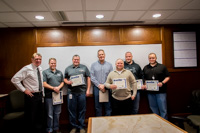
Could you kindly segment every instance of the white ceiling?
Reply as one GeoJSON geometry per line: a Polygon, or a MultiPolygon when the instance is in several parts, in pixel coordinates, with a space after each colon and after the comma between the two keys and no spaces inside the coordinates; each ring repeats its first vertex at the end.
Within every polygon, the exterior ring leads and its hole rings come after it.
{"type": "Polygon", "coordinates": [[[200,24],[200,0],[0,0],[0,28],[15,27],[45,27],[68,26],[74,26],[78,25],[82,26],[93,25],[133,25],[166,24],[200,24]],[[46,18],[43,20],[36,20],[34,15],[42,15],[46,18]],[[105,16],[102,20],[98,20],[94,17],[98,14],[102,14],[105,16]],[[156,13],[161,13],[161,17],[156,19],[151,16],[156,13]],[[64,14],[66,19],[61,19],[58,13],[64,14]],[[62,23],[65,22],[65,24],[62,23]]]}

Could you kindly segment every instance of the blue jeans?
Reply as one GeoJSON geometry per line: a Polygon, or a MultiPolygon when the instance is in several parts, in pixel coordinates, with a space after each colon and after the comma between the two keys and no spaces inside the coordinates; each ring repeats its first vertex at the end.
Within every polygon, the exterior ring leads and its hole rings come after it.
{"type": "Polygon", "coordinates": [[[140,95],[140,91],[137,91],[137,94],[134,100],[133,101],[132,114],[137,114],[139,109],[140,95]]]}
{"type": "Polygon", "coordinates": [[[94,90],[93,88],[94,92],[94,96],[95,104],[96,116],[102,116],[102,106],[104,106],[105,110],[105,116],[110,116],[112,111],[111,106],[111,104],[110,99],[111,101],[110,96],[110,90],[108,90],[109,92],[109,102],[105,102],[101,103],[99,101],[99,91],[98,87],[94,86],[94,90]]]}
{"type": "Polygon", "coordinates": [[[84,94],[72,94],[70,93],[67,95],[68,99],[68,104],[69,118],[70,124],[71,124],[73,128],[82,129],[84,128],[85,124],[84,124],[86,109],[86,95],[84,94]],[[78,123],[76,122],[77,120],[77,113],[78,115],[78,123]]]}
{"type": "Polygon", "coordinates": [[[154,113],[161,116],[162,117],[167,120],[168,119],[167,114],[167,104],[166,97],[166,93],[154,94],[152,94],[148,93],[148,97],[150,108],[152,111],[154,113]]]}
{"type": "Polygon", "coordinates": [[[48,132],[52,132],[54,130],[58,130],[59,128],[59,119],[61,111],[61,105],[63,104],[53,105],[53,103],[52,98],[45,98],[45,105],[47,113],[47,126],[46,131],[48,132]]]}

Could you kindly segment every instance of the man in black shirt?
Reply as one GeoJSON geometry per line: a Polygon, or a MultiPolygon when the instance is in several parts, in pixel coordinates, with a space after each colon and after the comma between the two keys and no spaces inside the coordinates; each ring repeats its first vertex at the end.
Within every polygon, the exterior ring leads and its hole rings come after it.
{"type": "MultiPolygon", "coordinates": [[[[155,53],[150,53],[148,57],[149,59],[149,64],[144,67],[143,71],[144,75],[144,79],[147,80],[158,80],[158,84],[157,84],[159,88],[159,91],[148,91],[148,98],[150,107],[153,113],[155,113],[166,119],[167,119],[167,107],[166,94],[167,86],[166,84],[169,80],[170,79],[168,70],[167,69],[164,65],[157,62],[157,58],[155,53]]],[[[147,87],[145,84],[145,88],[147,89],[147,87]]]]}

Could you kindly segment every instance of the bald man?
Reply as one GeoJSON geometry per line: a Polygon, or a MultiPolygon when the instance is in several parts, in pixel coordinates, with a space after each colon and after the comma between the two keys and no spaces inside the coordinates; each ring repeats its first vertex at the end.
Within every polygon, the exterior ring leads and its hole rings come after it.
{"type": "Polygon", "coordinates": [[[121,59],[117,59],[115,63],[117,69],[111,72],[110,72],[108,76],[105,84],[106,88],[108,88],[112,90],[112,115],[130,115],[132,110],[132,100],[134,100],[136,96],[137,92],[136,80],[131,71],[124,69],[124,61],[121,59]],[[133,94],[130,92],[133,91],[133,94]]]}

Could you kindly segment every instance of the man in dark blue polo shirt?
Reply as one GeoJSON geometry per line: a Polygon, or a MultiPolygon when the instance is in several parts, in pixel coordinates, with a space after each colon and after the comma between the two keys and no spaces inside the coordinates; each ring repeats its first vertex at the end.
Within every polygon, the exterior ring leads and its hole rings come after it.
{"type": "Polygon", "coordinates": [[[88,69],[85,65],[80,64],[80,56],[78,55],[74,55],[72,59],[73,64],[69,66],[65,69],[65,77],[64,81],[68,86],[68,96],[67,94],[68,100],[68,107],[70,124],[71,124],[73,128],[72,129],[70,133],[75,133],[77,129],[80,129],[80,133],[85,133],[84,124],[86,108],[86,96],[89,96],[91,84],[90,73],[88,69]],[[76,116],[78,113],[78,123],[75,121],[77,121],[76,116]]]}

